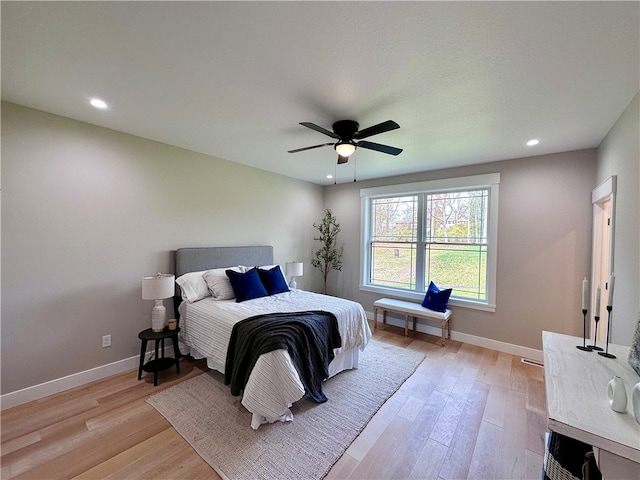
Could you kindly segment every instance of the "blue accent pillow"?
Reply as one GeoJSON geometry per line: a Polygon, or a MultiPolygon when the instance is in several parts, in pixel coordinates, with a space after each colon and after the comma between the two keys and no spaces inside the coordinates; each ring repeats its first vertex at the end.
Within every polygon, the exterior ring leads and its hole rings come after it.
{"type": "Polygon", "coordinates": [[[225,272],[229,279],[236,297],[236,302],[241,302],[252,299],[267,296],[269,296],[261,280],[256,267],[244,273],[240,273],[232,270],[226,270],[225,272]]]}
{"type": "Polygon", "coordinates": [[[440,312],[444,312],[446,311],[450,295],[452,291],[452,288],[441,290],[432,282],[430,282],[429,286],[424,299],[422,303],[422,306],[429,309],[440,312]]]}
{"type": "Polygon", "coordinates": [[[287,292],[290,291],[279,265],[267,270],[258,268],[257,270],[261,281],[269,295],[287,292]]]}

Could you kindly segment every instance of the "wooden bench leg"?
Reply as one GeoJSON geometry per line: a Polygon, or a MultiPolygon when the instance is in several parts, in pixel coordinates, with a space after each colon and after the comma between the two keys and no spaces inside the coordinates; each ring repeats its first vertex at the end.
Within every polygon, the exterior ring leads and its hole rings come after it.
{"type": "Polygon", "coordinates": [[[451,325],[450,318],[447,322],[448,336],[448,337],[446,338],[451,339],[451,325]]]}
{"type": "Polygon", "coordinates": [[[377,321],[378,311],[378,307],[374,307],[374,330],[378,329],[377,328],[377,321]]]}
{"type": "Polygon", "coordinates": [[[383,309],[383,324],[386,324],[387,322],[387,311],[383,309]]]}
{"type": "Polygon", "coordinates": [[[409,315],[407,314],[405,314],[405,336],[408,336],[408,327],[409,315]]]}
{"type": "Polygon", "coordinates": [[[449,323],[445,320],[441,322],[442,336],[440,343],[441,346],[445,346],[445,324],[449,323]]]}
{"type": "Polygon", "coordinates": [[[414,333],[416,331],[417,317],[414,316],[413,319],[413,329],[414,333]]]}

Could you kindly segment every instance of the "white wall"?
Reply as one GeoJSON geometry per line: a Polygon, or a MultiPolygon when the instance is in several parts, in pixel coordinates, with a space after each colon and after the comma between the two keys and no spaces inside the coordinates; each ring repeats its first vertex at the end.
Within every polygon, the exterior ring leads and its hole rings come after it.
{"type": "Polygon", "coordinates": [[[611,342],[630,346],[640,310],[640,107],[640,94],[637,94],[600,145],[598,152],[597,185],[601,183],[613,175],[617,176],[614,258],[613,268],[616,278],[615,283],[612,319],[611,342]]]}
{"type": "Polygon", "coordinates": [[[501,176],[499,204],[496,313],[492,313],[454,306],[452,328],[456,332],[535,349],[541,349],[541,331],[546,330],[582,336],[581,281],[590,271],[591,219],[591,190],[595,184],[596,151],[586,150],[504,161],[364,182],[342,184],[326,188],[326,205],[333,210],[343,229],[338,241],[345,243],[344,272],[331,272],[332,289],[362,303],[366,310],[373,311],[373,303],[380,295],[358,290],[360,252],[360,188],[499,172],[501,176]]]}
{"type": "MultiPolygon", "coordinates": [[[[309,262],[313,245],[313,219],[321,218],[323,210],[323,187],[12,104],[2,103],[2,335],[1,342],[3,394],[138,355],[140,346],[136,333],[150,326],[150,312],[154,302],[141,300],[141,277],[170,269],[169,252],[180,247],[273,244],[275,260],[281,264],[294,258],[309,262]],[[100,341],[104,334],[112,334],[113,347],[103,349],[100,341]]],[[[306,275],[297,280],[301,288],[312,287],[312,276],[306,275]]],[[[172,311],[170,299],[164,303],[172,311]]]]}

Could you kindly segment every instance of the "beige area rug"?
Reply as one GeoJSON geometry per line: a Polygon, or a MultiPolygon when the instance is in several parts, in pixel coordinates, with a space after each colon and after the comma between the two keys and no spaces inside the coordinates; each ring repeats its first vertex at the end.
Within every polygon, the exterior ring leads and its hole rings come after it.
{"type": "Polygon", "coordinates": [[[208,372],[188,380],[152,396],[147,401],[160,412],[198,453],[221,477],[234,480],[275,479],[320,479],[325,475],[363,429],[374,414],[414,371],[424,358],[423,354],[372,340],[361,354],[359,368],[342,372],[324,383],[323,390],[329,400],[320,405],[302,399],[291,407],[294,422],[266,424],[255,430],[250,428],[251,414],[240,404],[240,397],[233,397],[218,372],[208,372]]]}

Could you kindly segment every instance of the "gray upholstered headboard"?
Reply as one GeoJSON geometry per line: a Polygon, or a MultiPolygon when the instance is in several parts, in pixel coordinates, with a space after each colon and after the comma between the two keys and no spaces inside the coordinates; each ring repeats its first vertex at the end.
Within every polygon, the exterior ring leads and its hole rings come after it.
{"type": "Polygon", "coordinates": [[[175,272],[176,278],[185,273],[196,271],[237,266],[238,265],[252,266],[267,265],[273,264],[273,246],[233,246],[231,247],[205,247],[183,248],[177,249],[175,253],[175,272]]]}
{"type": "MultiPolygon", "coordinates": [[[[272,246],[236,246],[231,247],[203,247],[181,248],[172,253],[174,271],[176,278],[185,273],[210,269],[231,267],[239,265],[252,266],[270,265],[274,263],[272,246]]],[[[174,301],[175,318],[179,319],[178,307],[181,300],[179,289],[177,286],[174,301]]]]}

